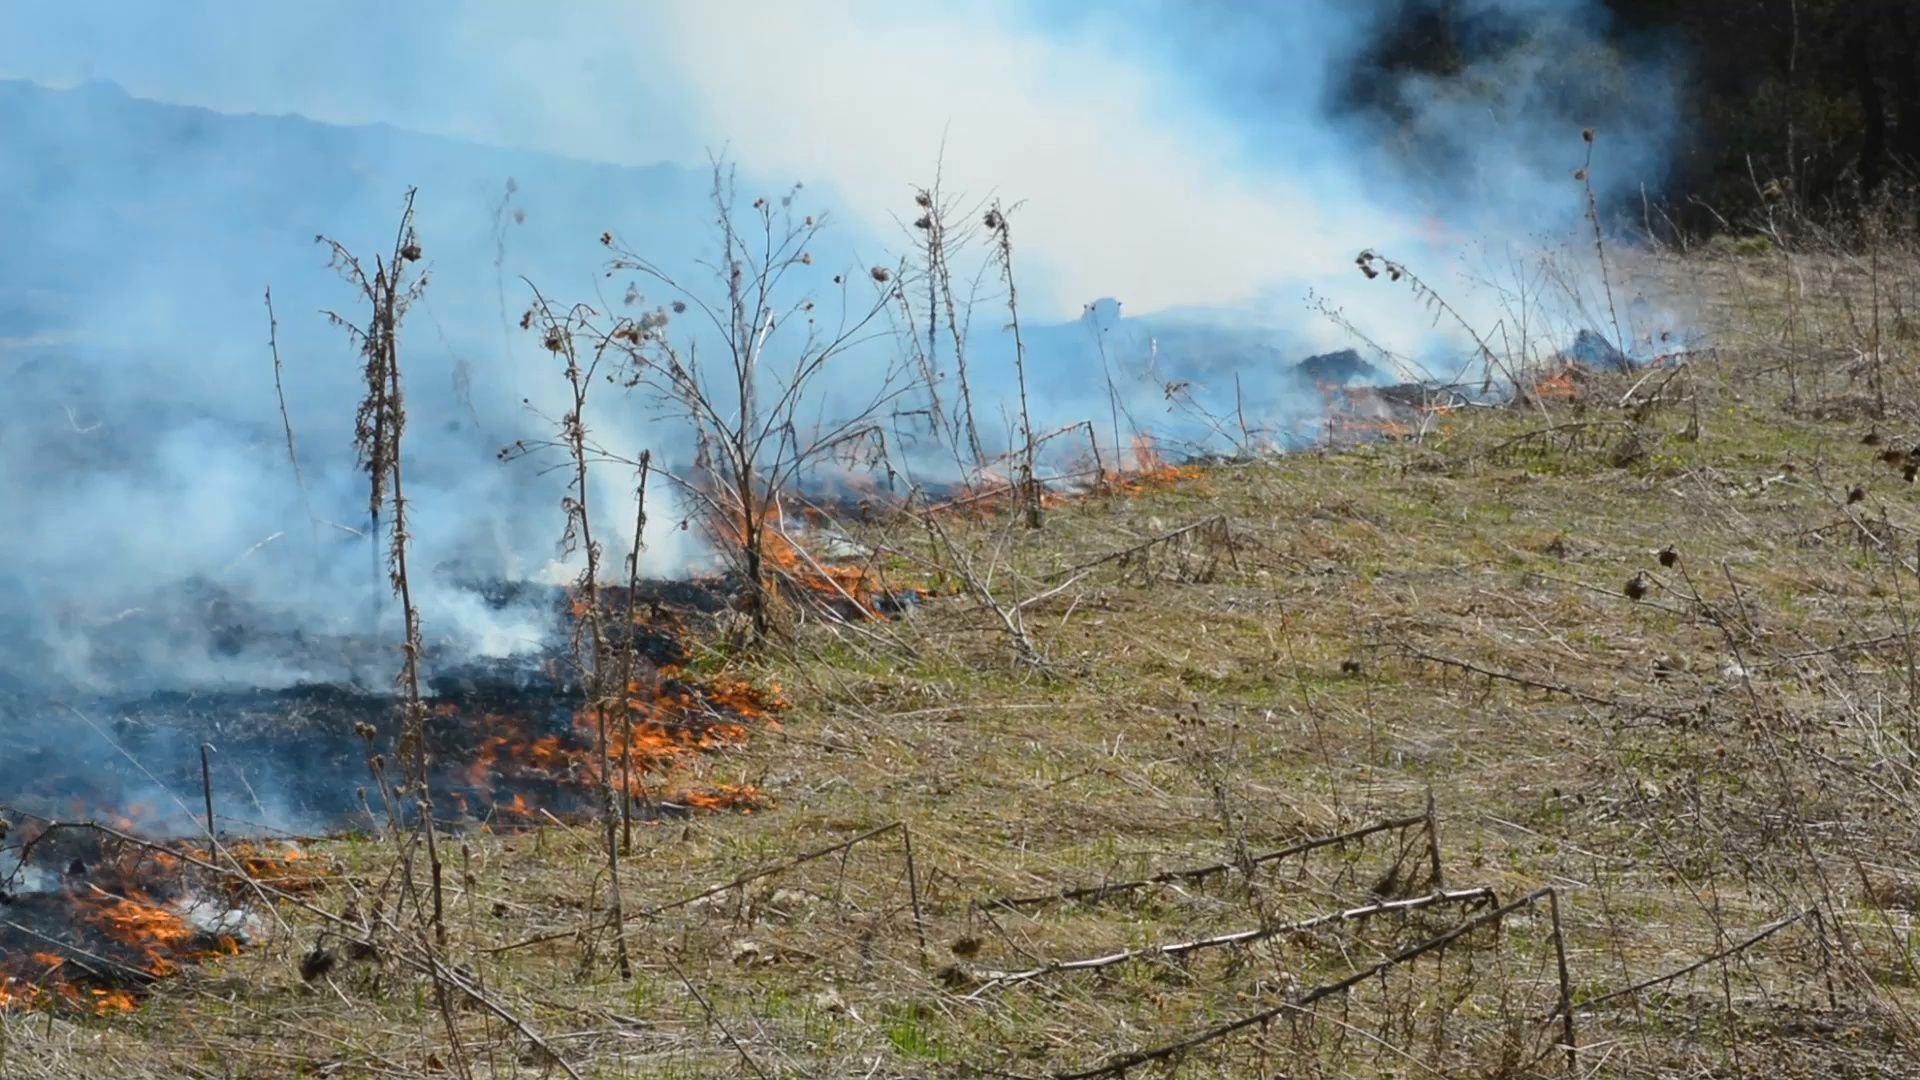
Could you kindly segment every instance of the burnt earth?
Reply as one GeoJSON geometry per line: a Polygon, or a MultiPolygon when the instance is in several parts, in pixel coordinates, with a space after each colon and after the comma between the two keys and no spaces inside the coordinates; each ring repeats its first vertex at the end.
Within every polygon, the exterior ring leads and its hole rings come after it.
{"type": "MultiPolygon", "coordinates": [[[[233,919],[243,898],[222,896],[230,882],[199,870],[189,848],[205,845],[205,795],[211,792],[215,827],[224,844],[249,848],[271,834],[368,832],[416,816],[415,801],[398,794],[404,775],[400,701],[394,692],[331,683],[272,688],[161,690],[125,695],[58,696],[0,687],[0,730],[21,732],[0,758],[0,1005],[127,1009],[145,986],[196,959],[243,947],[245,932],[233,919]]],[[[528,824],[542,814],[578,818],[598,811],[602,798],[601,718],[586,702],[570,641],[556,641],[533,657],[426,665],[424,751],[435,817],[446,827],[528,824]]],[[[687,673],[686,618],[722,606],[691,585],[605,595],[602,633],[633,669],[624,693],[607,708],[609,780],[637,820],[754,804],[752,789],[682,787],[674,779],[674,765],[692,754],[741,741],[781,704],[741,683],[687,673]]],[[[502,599],[573,604],[564,590],[501,586],[502,599]]]]}
{"type": "MultiPolygon", "coordinates": [[[[269,829],[327,833],[375,827],[387,819],[381,790],[400,783],[400,713],[395,696],[330,684],[267,690],[165,691],[71,707],[19,694],[0,699],[0,729],[49,734],[21,742],[0,758],[0,788],[7,804],[45,817],[122,821],[157,834],[191,835],[204,830],[201,750],[205,744],[216,822],[223,834],[255,835],[269,829]]],[[[457,822],[544,810],[562,817],[590,812],[597,803],[598,761],[592,726],[582,721],[583,695],[568,666],[551,657],[543,663],[519,662],[453,668],[432,679],[425,730],[428,766],[437,814],[457,822]]],[[[701,682],[655,669],[655,676],[628,694],[636,730],[632,771],[653,775],[681,750],[734,741],[757,719],[758,704],[729,687],[722,698],[701,682]]]]}

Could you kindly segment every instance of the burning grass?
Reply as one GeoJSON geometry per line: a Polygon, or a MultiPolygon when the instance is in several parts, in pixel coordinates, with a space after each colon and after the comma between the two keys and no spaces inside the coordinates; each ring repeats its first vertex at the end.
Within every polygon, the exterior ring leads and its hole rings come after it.
{"type": "Polygon", "coordinates": [[[735,680],[698,678],[672,666],[656,670],[648,680],[630,682],[620,701],[601,707],[585,705],[566,708],[566,728],[530,735],[526,714],[491,710],[486,704],[439,703],[433,710],[431,723],[453,758],[438,785],[461,815],[487,818],[498,824],[523,823],[540,810],[576,817],[588,812],[602,775],[594,743],[602,708],[617,722],[611,726],[612,781],[617,791],[654,811],[753,807],[758,795],[749,785],[677,789],[668,786],[694,755],[743,746],[754,729],[778,728],[776,713],[784,704],[775,696],[735,680]]]}
{"type": "MultiPolygon", "coordinates": [[[[558,655],[530,664],[456,669],[436,676],[424,727],[437,806],[451,820],[510,830],[591,814],[603,766],[593,740],[606,719],[612,787],[643,819],[701,811],[753,811],[764,799],[754,784],[674,785],[689,763],[708,752],[743,749],[755,730],[779,730],[778,713],[790,707],[777,690],[726,675],[692,673],[687,617],[730,604],[726,577],[690,583],[700,604],[668,604],[659,590],[601,589],[602,622],[616,645],[646,657],[641,671],[612,702],[581,703],[558,655]]],[[[113,831],[90,831],[46,817],[20,818],[9,903],[18,918],[3,937],[0,1007],[130,1010],[153,984],[194,962],[237,953],[258,926],[232,891],[212,891],[202,871],[216,855],[183,845],[177,854],[131,837],[138,831],[193,829],[184,813],[163,812],[151,804],[114,805],[112,791],[131,790],[136,770],[176,794],[194,789],[191,761],[153,775],[144,763],[80,786],[72,773],[19,779],[21,801],[41,814],[63,808],[69,819],[106,819],[113,831]]],[[[389,766],[396,724],[387,699],[334,687],[304,687],[288,691],[236,694],[162,694],[105,707],[120,718],[124,755],[136,763],[158,747],[191,745],[205,732],[221,729],[220,768],[204,777],[210,790],[246,791],[258,816],[227,813],[219,819],[229,830],[290,813],[321,830],[372,830],[409,816],[389,766]],[[301,780],[278,783],[278,815],[259,805],[244,770],[229,759],[274,774],[297,760],[301,780]]],[[[928,593],[884,585],[877,565],[821,562],[791,537],[784,514],[774,521],[767,548],[771,570],[796,599],[848,617],[884,619],[928,593]]],[[[315,890],[323,883],[297,846],[271,851],[245,841],[218,852],[245,878],[279,896],[315,890]]],[[[1104,476],[1106,492],[1135,496],[1199,476],[1198,468],[1167,464],[1144,435],[1133,447],[1133,469],[1104,476]]],[[[575,622],[585,617],[584,598],[572,593],[565,603],[575,622]]]]}
{"type": "MultiPolygon", "coordinates": [[[[0,866],[0,1008],[82,1008],[105,1012],[129,1009],[157,982],[200,960],[235,954],[259,929],[249,903],[265,895],[292,896],[320,889],[324,877],[298,846],[230,838],[265,828],[267,820],[297,820],[321,832],[373,832],[410,816],[389,765],[398,728],[391,699],[336,687],[302,687],[283,692],[167,694],[103,704],[101,713],[118,717],[115,731],[92,730],[104,747],[98,759],[63,752],[58,769],[8,768],[13,794],[0,866]],[[135,835],[206,834],[183,797],[172,811],[147,802],[118,805],[114,794],[157,786],[182,797],[203,782],[225,807],[217,821],[230,841],[217,852],[138,839],[135,835]],[[205,776],[195,771],[201,760],[167,752],[211,737],[219,742],[205,776]],[[247,770],[261,783],[273,782],[274,810],[261,805],[247,770]]],[[[694,758],[743,746],[754,731],[778,730],[779,694],[735,677],[689,671],[684,613],[651,601],[624,635],[649,661],[615,703],[584,703],[557,659],[503,669],[469,668],[444,674],[429,705],[426,729],[433,788],[446,825],[517,829],[594,813],[602,765],[594,743],[601,707],[620,713],[611,754],[613,787],[641,821],[712,811],[752,812],[764,798],[752,784],[687,783],[694,758]]]]}
{"type": "Polygon", "coordinates": [[[104,827],[28,819],[9,830],[20,842],[7,852],[4,888],[0,890],[0,1008],[77,1009],[102,1014],[130,1011],[153,984],[178,973],[187,965],[235,955],[264,929],[244,880],[286,896],[317,890],[325,869],[294,846],[237,843],[217,853],[183,844],[177,852],[104,827]],[[233,874],[209,873],[218,858],[232,866],[233,874]]]}
{"type": "MultiPolygon", "coordinates": [[[[1024,494],[1013,480],[989,468],[968,484],[944,488],[917,501],[885,493],[851,474],[840,477],[840,486],[856,489],[861,494],[830,499],[791,496],[798,509],[790,513],[785,499],[772,505],[761,547],[767,571],[789,601],[843,620],[888,620],[933,597],[921,574],[902,574],[902,568],[879,557],[877,548],[856,559],[823,557],[812,550],[814,540],[826,538],[826,546],[861,547],[859,543],[833,542],[850,530],[913,519],[920,513],[974,523],[992,521],[1023,505],[1024,494]]],[[[1036,502],[1044,509],[1057,509],[1077,501],[1106,496],[1134,497],[1197,479],[1202,473],[1198,465],[1174,464],[1164,459],[1151,432],[1138,432],[1132,437],[1127,467],[1102,469],[1096,462],[1076,462],[1051,481],[1041,480],[1036,502]]],[[[723,523],[712,530],[723,550],[736,550],[743,539],[744,525],[723,523]]],[[[736,593],[738,583],[725,576],[707,579],[722,592],[736,593]]]]}
{"type": "MultiPolygon", "coordinates": [[[[798,626],[789,648],[728,670],[784,689],[779,732],[728,749],[778,812],[690,816],[640,834],[621,871],[636,959],[631,980],[614,978],[588,880],[604,864],[594,831],[535,814],[525,829],[469,832],[470,871],[450,901],[448,955],[582,1075],[1084,1075],[1128,1064],[1178,1075],[1904,1075],[1916,1049],[1915,895],[1911,571],[1894,563],[1920,530],[1901,468],[1878,460],[1896,424],[1811,408],[1848,392],[1844,371],[1793,370],[1803,407],[1782,411],[1787,374],[1766,347],[1686,360],[1682,378],[1596,372],[1574,401],[1544,396],[1520,409],[1451,408],[1412,439],[1373,438],[1346,452],[1213,464],[1117,498],[1065,498],[1038,532],[954,512],[942,520],[957,548],[988,553],[978,574],[1023,614],[1044,668],[1010,659],[1003,625],[985,603],[929,591],[889,652],[830,620],[798,626]]],[[[368,961],[302,980],[291,959],[333,930],[333,922],[289,905],[289,950],[248,949],[220,964],[246,998],[163,984],[143,1008],[152,1022],[92,1032],[65,1016],[8,1021],[30,1077],[97,1073],[129,1060],[167,1076],[219,1059],[243,1077],[306,1067],[405,1075],[446,1066],[447,1037],[413,973],[368,961]]],[[[467,1050],[549,1068],[519,1031],[477,1005],[454,1020],[467,1050]]],[[[338,839],[302,849],[349,879],[383,873],[387,855],[338,839]]],[[[1892,417],[1920,416],[1920,381],[1894,392],[1892,417]]],[[[732,691],[704,673],[697,696],[727,714],[732,691]]],[[[881,548],[892,522],[836,522],[881,548]]],[[[669,757],[688,770],[710,759],[694,748],[669,757]]]]}

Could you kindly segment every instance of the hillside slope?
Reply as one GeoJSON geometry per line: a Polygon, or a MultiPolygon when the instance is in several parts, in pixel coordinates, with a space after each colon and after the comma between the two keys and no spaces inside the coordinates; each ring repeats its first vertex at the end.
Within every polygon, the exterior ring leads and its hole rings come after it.
{"type": "Polygon", "coordinates": [[[1919,1048],[1914,941],[1920,894],[1914,551],[1920,519],[1912,482],[1920,368],[1890,323],[1881,367],[1852,366],[1840,297],[1920,281],[1912,265],[1876,285],[1847,260],[1792,259],[1821,300],[1781,308],[1784,258],[1663,261],[1657,278],[1706,302],[1721,349],[1658,371],[1584,374],[1523,408],[1436,412],[1418,438],[1149,477],[1051,508],[1039,532],[1003,511],[848,523],[895,579],[929,589],[910,615],[852,624],[797,610],[778,649],[741,652],[726,615],[701,623],[695,669],[779,686],[792,707],[742,740],[686,762],[672,783],[751,785],[757,808],[638,827],[621,867],[633,977],[613,969],[598,829],[555,821],[461,835],[444,952],[474,992],[444,1015],[434,1006],[412,918],[367,909],[395,855],[364,839],[303,843],[318,889],[285,904],[267,945],[161,983],[134,1017],[1,1017],[9,1076],[279,1074],[296,1067],[374,1075],[453,1067],[452,1030],[477,1075],[544,1072],[557,1056],[577,1075],[1094,1076],[1172,1059],[1179,1075],[1422,1076],[1904,1075],[1919,1048]],[[349,959],[341,934],[379,939],[383,960],[349,959]],[[334,950],[338,968],[298,970],[313,948],[334,950]]]}

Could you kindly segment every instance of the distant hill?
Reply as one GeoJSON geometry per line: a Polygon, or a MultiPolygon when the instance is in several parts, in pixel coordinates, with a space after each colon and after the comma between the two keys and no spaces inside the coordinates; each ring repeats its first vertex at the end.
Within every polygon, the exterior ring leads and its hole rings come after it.
{"type": "MultiPolygon", "coordinates": [[[[59,91],[16,80],[0,82],[0,375],[9,387],[0,414],[13,436],[0,436],[0,458],[65,439],[98,419],[122,441],[144,446],[201,422],[250,444],[272,445],[280,430],[262,292],[273,288],[288,405],[311,458],[350,467],[351,421],[359,378],[348,339],[321,311],[365,321],[354,291],[331,270],[317,234],[334,237],[368,260],[390,245],[407,188],[418,187],[418,228],[432,282],[403,333],[417,456],[449,472],[493,466],[499,446],[536,428],[523,402],[550,399],[559,382],[518,322],[535,284],[555,302],[619,306],[627,282],[607,280],[601,233],[611,229],[664,265],[701,277],[695,261],[712,250],[712,173],[670,165],[633,168],[476,144],[377,126],[343,127],[294,116],[238,115],[142,100],[104,82],[59,91]]],[[[742,201],[787,190],[792,181],[762,181],[740,172],[742,201]]],[[[830,231],[818,254],[822,264],[847,257],[848,238],[830,231]]],[[[807,190],[795,213],[830,211],[829,193],[807,190]]]]}
{"type": "MultiPolygon", "coordinates": [[[[419,228],[434,276],[427,310],[416,318],[414,351],[457,353],[473,366],[469,395],[519,402],[517,380],[501,378],[493,355],[526,341],[511,324],[527,303],[524,275],[557,300],[572,302],[625,288],[604,278],[600,232],[613,228],[666,266],[693,268],[712,248],[711,174],[678,166],[622,167],[418,134],[383,126],[341,127],[294,116],[235,115],[138,99],[105,82],[60,91],[17,80],[0,85],[0,231],[9,248],[0,259],[0,369],[81,352],[97,362],[110,353],[117,367],[157,365],[155,384],[177,385],[184,350],[256,371],[264,357],[263,287],[274,286],[284,347],[338,358],[344,345],[315,309],[352,304],[352,294],[327,268],[314,234],[326,233],[367,254],[388,242],[405,189],[419,186],[419,228]]],[[[1152,368],[1153,379],[1227,383],[1236,369],[1255,374],[1285,367],[1302,352],[1272,330],[1190,314],[1124,319],[1110,302],[1088,320],[1029,328],[1033,381],[1075,416],[1085,400],[1104,401],[1085,377],[1105,359],[1119,370],[1152,368]]],[[[993,388],[998,369],[1011,367],[1011,343],[995,300],[974,321],[982,386],[993,388]]],[[[884,257],[877,243],[845,225],[829,229],[815,255],[822,266],[845,266],[859,247],[869,259],[884,257]]],[[[350,364],[309,365],[298,385],[330,410],[352,374],[350,364]]],[[[792,180],[748,177],[738,183],[744,198],[786,191],[792,180]]],[[[796,202],[796,212],[835,212],[833,193],[807,188],[796,202]]],[[[253,406],[270,386],[252,379],[253,406]]]]}
{"type": "Polygon", "coordinates": [[[387,241],[405,189],[418,185],[421,234],[437,273],[455,294],[474,290],[495,301],[496,213],[512,179],[523,223],[505,219],[503,273],[590,281],[604,257],[595,239],[606,228],[640,239],[671,264],[699,251],[711,221],[708,174],[672,166],[618,167],[416,134],[383,126],[339,127],[292,116],[233,115],[136,99],[108,83],[57,91],[14,80],[0,85],[0,230],[9,247],[0,269],[0,336],[79,327],[99,335],[100,299],[134,304],[134,313],[161,305],[255,310],[261,288],[270,281],[294,302],[338,298],[313,237],[322,231],[360,250],[387,241]]]}

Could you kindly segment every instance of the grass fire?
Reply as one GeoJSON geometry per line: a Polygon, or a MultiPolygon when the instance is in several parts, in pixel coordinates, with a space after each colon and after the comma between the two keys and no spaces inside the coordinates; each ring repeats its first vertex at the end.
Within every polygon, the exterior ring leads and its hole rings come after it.
{"type": "Polygon", "coordinates": [[[965,11],[689,5],[333,11],[37,13],[0,39],[0,151],[0,882],[0,1074],[3,1078],[961,1078],[1905,1076],[1920,1052],[1920,225],[1898,173],[1920,101],[1897,75],[1915,30],[1882,11],[1803,3],[1790,14],[1588,0],[1384,5],[1129,5],[1123,17],[999,0],[965,11]],[[1675,152],[1689,105],[1728,141],[1675,152]],[[1782,114],[1727,113],[1729,85],[1782,114]],[[1740,48],[1667,36],[1663,17],[1740,48]]]}
{"type": "MultiPolygon", "coordinates": [[[[260,845],[295,822],[324,834],[369,833],[406,824],[412,813],[390,765],[399,731],[388,699],[326,685],[271,692],[167,694],[89,704],[115,721],[101,741],[128,761],[95,760],[87,776],[48,764],[56,755],[30,751],[4,768],[10,791],[0,877],[0,967],[5,1005],[131,1009],[136,995],[189,962],[236,952],[259,926],[255,900],[237,881],[286,893],[318,883],[296,842],[276,853],[260,845]],[[157,803],[116,805],[116,795],[146,785],[165,792],[204,788],[206,817],[157,803]],[[158,747],[191,747],[217,737],[217,769],[196,758],[169,769],[158,747]],[[273,784],[273,806],[261,803],[254,783],[273,784]],[[216,788],[224,811],[213,815],[216,788]]],[[[755,731],[778,730],[779,695],[728,677],[690,673],[682,620],[656,595],[645,598],[649,620],[631,625],[629,637],[646,655],[646,669],[611,706],[587,703],[557,656],[502,669],[460,668],[438,676],[424,727],[445,826],[511,831],[590,812],[605,765],[592,751],[598,709],[613,708],[623,719],[610,759],[625,818],[645,822],[706,811],[752,811],[762,799],[751,784],[685,784],[687,758],[743,745],[755,731]]],[[[563,590],[550,590],[554,603],[578,611],[563,590]]],[[[80,731],[93,722],[76,709],[80,731]]]]}

